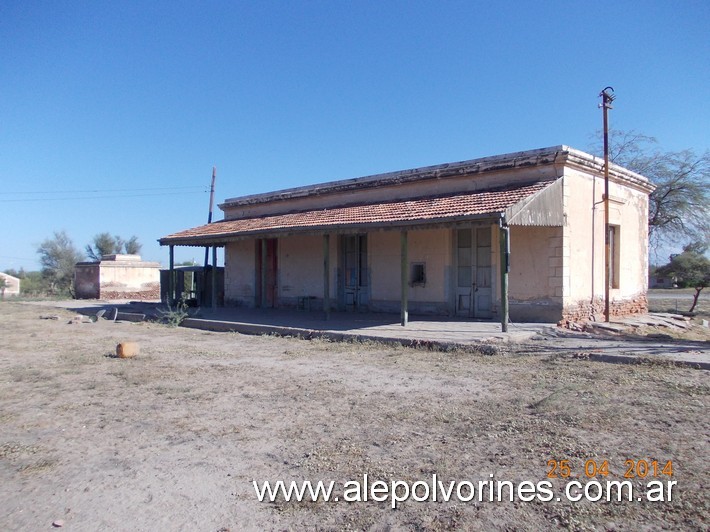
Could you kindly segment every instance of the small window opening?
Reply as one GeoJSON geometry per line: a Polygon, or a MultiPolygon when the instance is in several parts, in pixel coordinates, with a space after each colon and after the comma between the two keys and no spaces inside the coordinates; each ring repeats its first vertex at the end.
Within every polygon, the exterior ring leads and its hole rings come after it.
{"type": "Polygon", "coordinates": [[[620,254],[621,250],[620,241],[620,227],[615,225],[609,225],[609,232],[610,258],[610,287],[617,290],[620,286],[620,254]]]}
{"type": "Polygon", "coordinates": [[[410,278],[410,282],[411,286],[424,286],[426,282],[426,267],[425,263],[412,263],[411,266],[410,278]]]}

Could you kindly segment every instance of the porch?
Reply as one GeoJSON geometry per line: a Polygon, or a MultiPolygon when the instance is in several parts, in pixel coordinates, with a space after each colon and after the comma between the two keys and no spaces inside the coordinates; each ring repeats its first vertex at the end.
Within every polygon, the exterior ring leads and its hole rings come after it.
{"type": "Polygon", "coordinates": [[[197,329],[248,334],[272,334],[310,338],[322,338],[338,341],[373,341],[410,346],[429,346],[440,349],[470,346],[492,342],[520,342],[528,340],[537,334],[556,327],[554,323],[509,323],[508,332],[501,332],[500,323],[489,321],[476,321],[454,317],[410,315],[407,326],[402,328],[399,315],[384,313],[331,312],[327,320],[324,311],[303,311],[279,309],[218,308],[202,312],[199,316],[188,318],[182,322],[182,326],[197,329]]]}

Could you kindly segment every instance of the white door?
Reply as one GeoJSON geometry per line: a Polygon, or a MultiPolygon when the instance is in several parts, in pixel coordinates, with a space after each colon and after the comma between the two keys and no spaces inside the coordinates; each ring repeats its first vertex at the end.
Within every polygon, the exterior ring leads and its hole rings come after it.
{"type": "Polygon", "coordinates": [[[456,277],[456,314],[460,316],[479,318],[492,318],[492,291],[491,278],[492,274],[491,261],[491,227],[483,227],[470,229],[460,229],[456,231],[456,264],[457,268],[456,277]]]}

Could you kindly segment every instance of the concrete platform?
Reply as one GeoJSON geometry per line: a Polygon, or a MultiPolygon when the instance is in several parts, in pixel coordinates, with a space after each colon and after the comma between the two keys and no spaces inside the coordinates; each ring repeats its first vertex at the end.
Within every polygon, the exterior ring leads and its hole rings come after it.
{"type": "Polygon", "coordinates": [[[232,331],[247,334],[278,334],[310,338],[321,337],[336,340],[370,340],[412,346],[418,346],[444,349],[500,342],[524,342],[549,329],[554,328],[556,324],[525,323],[521,324],[510,324],[508,333],[501,333],[501,323],[426,316],[411,316],[408,324],[402,327],[398,315],[388,314],[331,313],[330,319],[326,320],[323,312],[302,312],[285,310],[231,309],[218,309],[184,321],[181,326],[216,331],[232,331]]]}
{"type": "MultiPolygon", "coordinates": [[[[683,317],[665,314],[636,316],[616,320],[610,324],[588,324],[588,330],[578,332],[559,328],[554,324],[534,323],[510,324],[508,333],[501,333],[499,323],[442,317],[412,315],[406,328],[400,325],[398,315],[386,314],[333,313],[327,321],[323,312],[222,308],[217,309],[190,309],[192,316],[183,321],[182,326],[199,329],[250,334],[273,334],[306,338],[324,338],[336,341],[376,341],[385,343],[444,350],[459,348],[473,349],[487,353],[512,352],[544,355],[562,355],[613,363],[642,363],[650,361],[700,369],[710,370],[710,342],[678,339],[662,334],[655,337],[634,335],[634,330],[640,326],[673,326],[682,329],[688,326],[683,317]]],[[[114,301],[79,301],[47,301],[30,303],[38,306],[63,308],[87,315],[95,315],[98,310],[112,311],[117,310],[121,313],[140,313],[159,320],[166,308],[157,303],[114,301]]]]}

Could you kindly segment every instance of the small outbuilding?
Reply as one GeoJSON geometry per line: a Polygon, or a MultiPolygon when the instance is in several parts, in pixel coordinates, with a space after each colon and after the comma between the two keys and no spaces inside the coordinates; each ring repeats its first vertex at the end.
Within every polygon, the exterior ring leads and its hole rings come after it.
{"type": "MultiPolygon", "coordinates": [[[[304,308],[358,312],[399,312],[405,325],[408,312],[489,320],[502,318],[508,309],[512,321],[559,322],[601,318],[604,309],[605,275],[604,160],[566,146],[558,146],[227,199],[222,205],[224,220],[171,234],[160,239],[161,245],[174,246],[203,246],[225,248],[224,303],[228,306],[263,308],[304,308]]],[[[648,199],[653,187],[645,177],[615,165],[609,165],[610,314],[617,315],[647,311],[648,249],[648,199]]]]}
{"type": "Polygon", "coordinates": [[[20,286],[21,280],[18,278],[8,274],[0,272],[0,278],[4,279],[4,286],[0,290],[0,294],[3,298],[6,297],[16,297],[20,295],[20,286]]]}
{"type": "Polygon", "coordinates": [[[76,264],[74,275],[75,298],[80,299],[115,299],[156,300],[160,298],[160,264],[156,262],[150,262],[142,261],[140,255],[122,254],[104,255],[99,262],[81,262],[76,264]]]}

